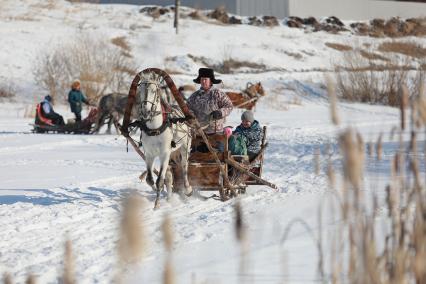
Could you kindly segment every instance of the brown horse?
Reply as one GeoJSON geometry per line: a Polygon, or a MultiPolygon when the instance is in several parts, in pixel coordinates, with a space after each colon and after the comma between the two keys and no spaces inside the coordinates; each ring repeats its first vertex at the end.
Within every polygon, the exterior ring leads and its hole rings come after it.
{"type": "Polygon", "coordinates": [[[233,106],[237,108],[241,108],[249,110],[253,109],[257,101],[260,97],[265,96],[265,92],[261,83],[259,82],[255,84],[248,82],[245,90],[241,92],[226,92],[227,96],[232,100],[233,106]]]}

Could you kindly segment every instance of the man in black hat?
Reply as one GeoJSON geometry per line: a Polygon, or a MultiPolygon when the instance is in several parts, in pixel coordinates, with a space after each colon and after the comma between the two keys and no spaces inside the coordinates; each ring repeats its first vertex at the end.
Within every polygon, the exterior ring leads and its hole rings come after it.
{"type": "Polygon", "coordinates": [[[213,84],[218,84],[223,81],[215,78],[213,69],[207,68],[200,68],[198,72],[198,77],[192,81],[201,85],[200,89],[192,94],[187,101],[187,105],[199,121],[202,126],[208,126],[205,130],[206,134],[210,134],[223,131],[223,127],[226,117],[231,113],[233,106],[231,101],[226,94],[213,86],[213,84]]]}
{"type": "Polygon", "coordinates": [[[52,105],[51,106],[52,98],[50,95],[46,95],[41,103],[41,110],[42,116],[53,121],[51,122],[56,125],[64,125],[64,122],[63,117],[54,111],[52,105]]]}

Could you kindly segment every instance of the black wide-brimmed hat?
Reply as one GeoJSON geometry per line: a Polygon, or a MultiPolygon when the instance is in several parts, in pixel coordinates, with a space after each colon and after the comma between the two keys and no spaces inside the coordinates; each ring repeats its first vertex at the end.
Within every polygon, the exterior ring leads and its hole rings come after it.
{"type": "Polygon", "coordinates": [[[200,78],[204,77],[206,78],[210,78],[212,83],[214,84],[218,84],[222,82],[223,81],[219,79],[215,79],[214,72],[214,70],[209,68],[200,68],[198,71],[198,77],[192,81],[195,83],[200,84],[200,78]]]}

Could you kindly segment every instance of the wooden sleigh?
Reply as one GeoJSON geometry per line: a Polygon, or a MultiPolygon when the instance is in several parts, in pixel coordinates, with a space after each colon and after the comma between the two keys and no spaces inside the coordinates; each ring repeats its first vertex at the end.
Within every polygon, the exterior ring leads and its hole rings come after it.
{"type": "MultiPolygon", "coordinates": [[[[242,155],[232,155],[228,148],[228,140],[225,134],[205,135],[208,141],[207,145],[201,134],[192,138],[192,150],[189,160],[188,172],[190,184],[194,189],[204,191],[219,191],[221,199],[225,200],[229,198],[245,192],[248,185],[266,185],[276,189],[276,186],[262,179],[262,175],[264,159],[264,152],[267,145],[266,140],[266,127],[264,127],[262,143],[260,152],[250,161],[248,156],[242,155]],[[205,148],[209,151],[199,151],[200,148],[205,148]],[[212,148],[211,152],[208,148],[212,148]]],[[[171,166],[174,179],[174,188],[178,189],[183,187],[183,180],[176,164],[172,162],[171,166]]]]}
{"type": "MultiPolygon", "coordinates": [[[[225,134],[206,135],[197,119],[193,118],[191,125],[195,134],[192,140],[192,150],[189,159],[188,176],[190,184],[196,193],[200,190],[218,191],[220,199],[224,201],[241,193],[245,192],[248,185],[266,185],[273,188],[277,188],[274,184],[262,179],[264,152],[267,146],[266,139],[266,126],[264,129],[262,145],[261,149],[257,156],[251,161],[245,156],[232,156],[228,148],[228,141],[225,134]],[[205,151],[197,151],[202,144],[205,151]]],[[[153,72],[162,76],[167,86],[169,93],[167,100],[169,100],[171,105],[179,108],[185,116],[193,116],[187,106],[183,97],[168,74],[161,69],[153,68],[149,68],[141,71],[141,74],[153,72]]],[[[130,136],[129,125],[131,125],[130,116],[135,95],[140,77],[138,74],[133,81],[129,92],[128,103],[123,121],[123,126],[120,127],[122,134],[133,147],[140,157],[145,160],[145,154],[139,147],[138,143],[130,136]]],[[[182,171],[178,157],[172,154],[169,165],[173,178],[173,185],[174,191],[180,191],[184,188],[182,171]]],[[[154,170],[154,173],[158,175],[158,171],[154,170]]]]}
{"type": "Polygon", "coordinates": [[[38,104],[36,108],[36,113],[35,117],[34,124],[32,124],[34,133],[53,133],[76,134],[91,134],[91,130],[93,129],[97,114],[98,111],[97,108],[91,108],[87,117],[82,120],[78,122],[72,122],[61,125],[54,124],[51,120],[43,116],[41,109],[41,104],[38,104]]]}

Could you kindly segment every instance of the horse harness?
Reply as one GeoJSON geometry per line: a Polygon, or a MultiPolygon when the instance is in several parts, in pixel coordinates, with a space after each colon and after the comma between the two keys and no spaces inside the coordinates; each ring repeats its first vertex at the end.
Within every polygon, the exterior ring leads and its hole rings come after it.
{"type": "Polygon", "coordinates": [[[161,134],[168,128],[172,126],[173,124],[182,123],[190,119],[188,116],[184,117],[171,117],[168,115],[172,112],[172,107],[168,103],[164,101],[159,93],[160,87],[157,82],[153,81],[142,81],[137,85],[139,86],[142,84],[154,84],[158,87],[154,98],[154,102],[146,100],[142,101],[142,103],[151,103],[151,109],[145,120],[145,115],[141,114],[144,119],[140,120],[137,120],[129,124],[130,127],[139,127],[142,132],[149,136],[157,136],[161,134]],[[152,120],[154,116],[158,115],[162,113],[163,121],[161,126],[157,128],[153,129],[149,128],[146,123],[152,120]],[[156,103],[160,99],[161,111],[156,111],[156,103]]]}

